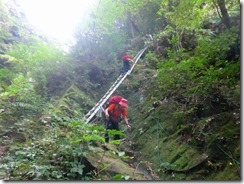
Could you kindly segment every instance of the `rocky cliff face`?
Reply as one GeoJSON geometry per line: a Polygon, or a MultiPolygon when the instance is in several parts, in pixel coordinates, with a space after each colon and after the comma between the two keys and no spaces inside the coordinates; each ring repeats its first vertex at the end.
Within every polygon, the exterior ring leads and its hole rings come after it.
{"type": "MultiPolygon", "coordinates": [[[[128,134],[133,142],[133,150],[138,153],[139,160],[143,161],[147,161],[152,164],[152,167],[161,180],[240,180],[240,110],[238,106],[229,106],[227,109],[226,104],[220,102],[210,113],[208,110],[201,112],[206,115],[195,121],[191,121],[184,116],[179,111],[180,103],[179,101],[180,97],[175,94],[171,96],[162,96],[158,87],[154,71],[149,72],[145,69],[141,69],[133,74],[131,79],[131,83],[136,83],[134,80],[141,84],[136,88],[130,87],[132,90],[129,95],[130,109],[129,107],[130,121],[133,128],[132,132],[128,134]]],[[[211,108],[217,102],[211,102],[209,105],[207,102],[205,107],[211,108]]]]}

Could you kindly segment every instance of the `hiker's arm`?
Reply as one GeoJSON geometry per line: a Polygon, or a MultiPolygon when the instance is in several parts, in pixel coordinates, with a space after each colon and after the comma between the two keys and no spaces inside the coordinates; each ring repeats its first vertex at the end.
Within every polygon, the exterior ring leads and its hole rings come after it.
{"type": "Polygon", "coordinates": [[[129,59],[132,63],[133,65],[134,63],[134,59],[130,56],[129,55],[129,59]]]}
{"type": "Polygon", "coordinates": [[[107,110],[106,108],[104,112],[107,119],[109,118],[108,107],[107,110]]]}
{"type": "Polygon", "coordinates": [[[124,117],[124,121],[128,128],[131,129],[131,127],[128,122],[128,120],[126,116],[122,116],[124,117]]]}

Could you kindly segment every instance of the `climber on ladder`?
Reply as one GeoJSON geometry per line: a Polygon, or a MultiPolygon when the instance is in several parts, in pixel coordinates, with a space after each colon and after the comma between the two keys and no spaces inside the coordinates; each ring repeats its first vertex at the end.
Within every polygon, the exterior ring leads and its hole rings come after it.
{"type": "Polygon", "coordinates": [[[134,62],[133,58],[126,53],[125,54],[122,58],[123,63],[123,67],[121,71],[121,74],[124,74],[131,69],[131,65],[135,64],[134,63],[134,62]]]}
{"type": "MultiPolygon", "coordinates": [[[[120,116],[122,115],[125,123],[129,129],[130,131],[131,127],[128,122],[127,115],[128,101],[124,98],[117,102],[116,101],[110,102],[114,98],[112,98],[108,101],[111,103],[104,111],[106,119],[105,122],[106,130],[115,130],[119,130],[119,124],[120,116]]],[[[105,135],[105,142],[107,143],[109,142],[109,138],[108,131],[107,131],[105,135]]],[[[114,137],[114,140],[116,140],[120,139],[120,136],[116,134],[114,137]]],[[[116,95],[115,97],[118,99],[119,99],[116,95]]]]}

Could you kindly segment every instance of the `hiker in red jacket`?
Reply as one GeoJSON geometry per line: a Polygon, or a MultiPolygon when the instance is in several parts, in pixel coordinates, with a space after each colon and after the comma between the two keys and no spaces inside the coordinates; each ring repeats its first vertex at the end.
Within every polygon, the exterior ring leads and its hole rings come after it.
{"type": "MultiPolygon", "coordinates": [[[[127,115],[128,102],[126,99],[122,98],[118,104],[112,103],[114,104],[109,105],[109,107],[105,109],[106,123],[106,129],[109,130],[107,129],[113,130],[111,129],[118,130],[119,130],[119,122],[121,114],[123,117],[123,119],[128,128],[131,129],[131,127],[128,122],[127,115]]],[[[106,131],[105,138],[105,142],[108,143],[109,141],[108,131],[107,133],[106,131]]],[[[114,137],[114,140],[116,140],[120,139],[120,136],[116,134],[114,137]]]]}
{"type": "Polygon", "coordinates": [[[122,58],[123,63],[123,67],[121,73],[124,74],[129,70],[130,70],[131,66],[131,62],[133,65],[134,61],[133,58],[127,54],[125,54],[122,58]]]}

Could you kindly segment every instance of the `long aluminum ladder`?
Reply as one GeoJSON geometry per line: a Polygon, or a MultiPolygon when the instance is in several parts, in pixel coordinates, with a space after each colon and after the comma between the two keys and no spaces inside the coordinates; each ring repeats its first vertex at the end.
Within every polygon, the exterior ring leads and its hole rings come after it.
{"type": "Polygon", "coordinates": [[[100,100],[101,101],[97,102],[95,106],[84,116],[83,120],[85,123],[89,123],[89,122],[93,117],[99,110],[103,110],[102,106],[104,105],[104,104],[109,98],[113,93],[119,86],[130,73],[131,73],[135,66],[138,61],[147,48],[146,46],[145,48],[139,51],[133,59],[134,60],[134,64],[132,65],[131,69],[124,74],[121,74],[110,88],[106,93],[100,100]]]}

